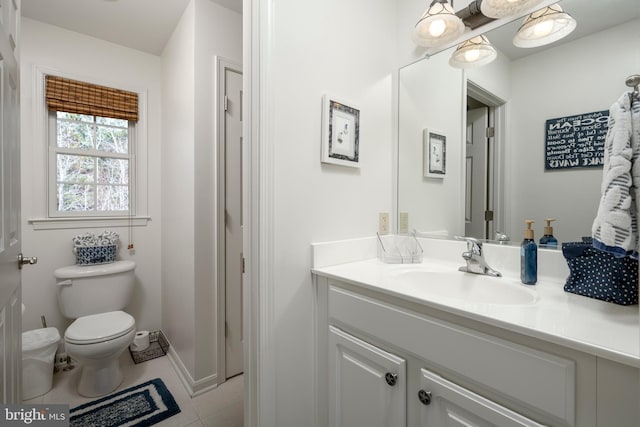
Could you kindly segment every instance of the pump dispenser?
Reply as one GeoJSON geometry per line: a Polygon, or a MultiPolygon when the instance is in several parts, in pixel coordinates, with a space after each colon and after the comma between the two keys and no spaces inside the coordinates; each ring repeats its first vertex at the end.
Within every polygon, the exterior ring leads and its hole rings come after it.
{"type": "Polygon", "coordinates": [[[544,228],[544,234],[541,238],[539,242],[541,248],[558,249],[558,241],[553,235],[553,228],[550,223],[556,220],[547,218],[549,219],[545,219],[547,224],[544,228]]]}
{"type": "Polygon", "coordinates": [[[521,245],[521,283],[532,285],[537,282],[537,247],[534,238],[534,231],[531,227],[534,222],[533,220],[525,220],[527,227],[524,232],[524,239],[521,245]]]}

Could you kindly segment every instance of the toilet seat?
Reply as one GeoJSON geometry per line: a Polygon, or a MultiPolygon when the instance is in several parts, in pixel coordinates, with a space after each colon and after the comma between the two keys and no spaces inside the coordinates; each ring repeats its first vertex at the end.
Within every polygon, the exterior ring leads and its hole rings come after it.
{"type": "Polygon", "coordinates": [[[69,326],[65,332],[65,341],[72,344],[82,345],[99,343],[115,339],[129,333],[135,329],[135,319],[130,315],[122,311],[114,311],[112,312],[102,313],[78,318],[69,326]]]}

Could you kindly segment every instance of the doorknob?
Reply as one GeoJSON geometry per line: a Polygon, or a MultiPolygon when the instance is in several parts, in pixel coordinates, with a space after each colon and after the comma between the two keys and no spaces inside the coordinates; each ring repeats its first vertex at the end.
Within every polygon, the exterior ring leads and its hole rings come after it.
{"type": "Polygon", "coordinates": [[[18,256],[18,268],[22,270],[23,265],[32,265],[37,263],[37,257],[24,257],[22,253],[21,252],[18,256]]]}

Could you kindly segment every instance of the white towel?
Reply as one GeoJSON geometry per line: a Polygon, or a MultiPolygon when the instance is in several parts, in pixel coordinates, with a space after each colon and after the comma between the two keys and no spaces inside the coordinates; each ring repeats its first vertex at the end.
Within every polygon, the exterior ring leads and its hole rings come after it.
{"type": "Polygon", "coordinates": [[[597,216],[592,226],[593,246],[621,257],[628,255],[637,258],[638,253],[637,200],[640,200],[640,141],[640,103],[632,93],[624,93],[617,102],[611,106],[610,111],[607,136],[605,140],[603,178],[601,189],[601,197],[597,216]]]}

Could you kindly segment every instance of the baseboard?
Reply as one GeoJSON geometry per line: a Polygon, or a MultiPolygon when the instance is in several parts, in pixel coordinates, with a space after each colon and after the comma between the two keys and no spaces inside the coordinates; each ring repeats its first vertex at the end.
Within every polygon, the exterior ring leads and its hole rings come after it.
{"type": "Polygon", "coordinates": [[[217,374],[214,374],[198,380],[194,380],[177,353],[172,347],[169,347],[167,355],[168,358],[186,391],[192,398],[217,388],[219,383],[219,378],[217,374]]]}

